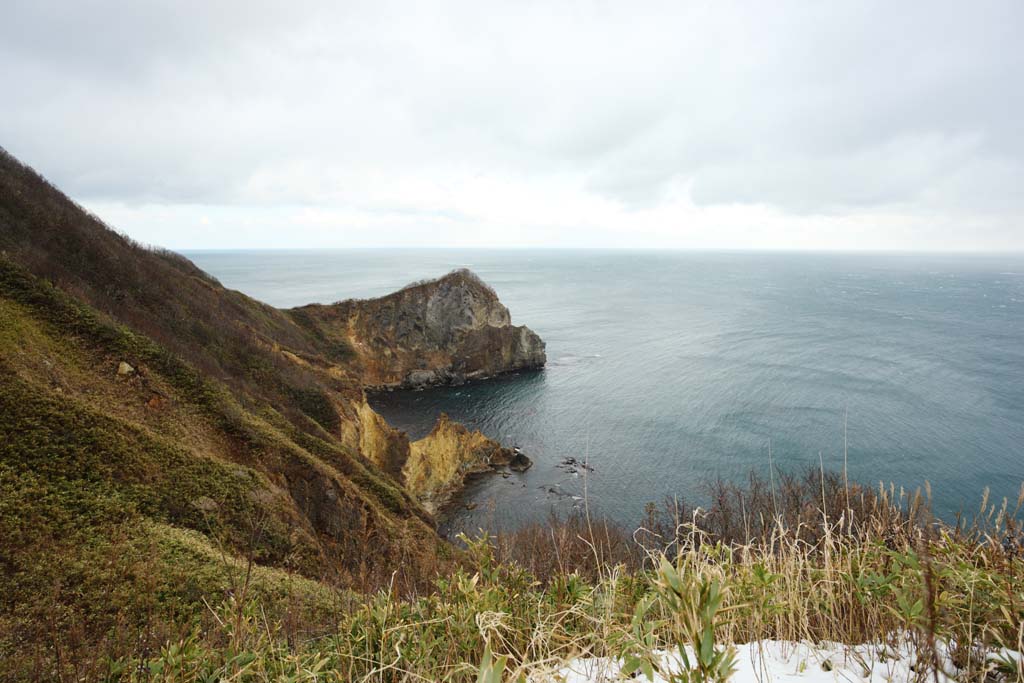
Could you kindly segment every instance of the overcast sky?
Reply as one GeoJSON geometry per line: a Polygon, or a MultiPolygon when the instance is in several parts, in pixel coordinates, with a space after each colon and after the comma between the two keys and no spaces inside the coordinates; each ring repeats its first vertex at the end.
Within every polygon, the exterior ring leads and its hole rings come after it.
{"type": "Polygon", "coordinates": [[[569,2],[449,3],[196,1],[4,0],[0,7],[0,144],[113,225],[141,241],[177,248],[414,246],[536,246],[999,250],[1024,250],[1024,1],[924,2],[569,2]]]}

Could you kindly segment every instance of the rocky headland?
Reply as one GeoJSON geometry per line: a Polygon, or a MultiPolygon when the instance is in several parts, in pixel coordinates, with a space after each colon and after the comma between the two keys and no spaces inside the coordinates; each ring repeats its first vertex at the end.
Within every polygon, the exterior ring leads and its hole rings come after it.
{"type": "MultiPolygon", "coordinates": [[[[528,327],[511,325],[510,315],[493,290],[472,272],[462,269],[430,281],[415,283],[382,298],[345,301],[331,305],[308,305],[288,311],[300,324],[313,331],[325,347],[342,350],[366,389],[393,388],[406,389],[486,378],[514,371],[542,367],[546,361],[544,341],[528,327]]],[[[411,444],[406,434],[389,426],[364,399],[349,408],[354,418],[343,423],[341,437],[399,482],[433,516],[461,489],[468,475],[504,468],[521,471],[533,464],[525,454],[505,447],[477,431],[472,431],[442,415],[429,435],[411,444]]]]}
{"type": "Polygon", "coordinates": [[[538,335],[525,326],[512,326],[508,309],[500,302],[494,290],[469,270],[460,269],[437,279],[413,284],[386,296],[374,299],[349,300],[329,305],[314,304],[292,309],[291,314],[330,343],[346,347],[353,355],[366,388],[412,388],[486,378],[509,372],[542,367],[546,363],[545,345],[538,335]]]}
{"type": "Polygon", "coordinates": [[[500,470],[504,468],[514,471],[524,471],[532,465],[531,460],[520,451],[504,447],[477,431],[471,431],[442,413],[432,431],[422,439],[411,443],[409,457],[402,469],[402,478],[406,489],[433,515],[461,489],[467,477],[474,474],[500,470]]]}

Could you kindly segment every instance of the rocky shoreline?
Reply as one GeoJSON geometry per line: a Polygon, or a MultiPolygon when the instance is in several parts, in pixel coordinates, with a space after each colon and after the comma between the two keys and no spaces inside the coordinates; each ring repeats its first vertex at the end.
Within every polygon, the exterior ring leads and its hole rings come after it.
{"type": "MultiPolygon", "coordinates": [[[[496,293],[477,276],[464,268],[434,280],[415,283],[381,298],[343,301],[332,305],[309,305],[289,310],[293,318],[315,333],[324,345],[341,351],[360,377],[364,395],[369,392],[424,389],[431,386],[463,384],[523,371],[540,370],[546,363],[545,344],[537,334],[525,326],[513,326],[508,309],[499,301],[496,293]]],[[[410,442],[406,434],[389,426],[364,400],[360,412],[358,442],[361,450],[396,479],[435,519],[462,489],[468,477],[490,472],[523,472],[533,464],[518,448],[511,449],[442,415],[431,432],[422,439],[410,442]]]]}
{"type": "Polygon", "coordinates": [[[468,477],[487,473],[501,473],[505,469],[512,472],[524,472],[532,466],[532,461],[518,448],[508,449],[477,431],[471,431],[442,413],[432,431],[426,437],[410,444],[410,456],[402,470],[402,476],[405,487],[431,514],[436,515],[460,493],[468,477]]]}

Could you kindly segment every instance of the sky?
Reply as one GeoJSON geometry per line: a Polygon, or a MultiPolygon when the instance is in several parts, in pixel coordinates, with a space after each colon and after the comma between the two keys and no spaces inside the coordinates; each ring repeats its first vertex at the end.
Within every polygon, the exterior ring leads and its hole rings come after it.
{"type": "Polygon", "coordinates": [[[204,0],[103,1],[4,0],[0,8],[0,144],[115,228],[144,242],[172,248],[451,247],[573,247],[993,251],[1024,251],[1024,2],[1006,1],[694,2],[387,2],[204,0]]]}

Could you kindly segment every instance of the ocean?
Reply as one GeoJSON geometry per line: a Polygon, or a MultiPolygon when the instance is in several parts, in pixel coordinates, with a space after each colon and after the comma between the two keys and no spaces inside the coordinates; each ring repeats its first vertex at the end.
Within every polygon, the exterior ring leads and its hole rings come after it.
{"type": "Polygon", "coordinates": [[[677,496],[699,504],[704,482],[717,477],[742,480],[751,469],[767,475],[770,453],[777,467],[796,472],[811,466],[842,470],[845,442],[850,479],[869,484],[890,483],[910,489],[930,483],[937,514],[950,520],[960,510],[973,515],[987,487],[993,499],[1016,499],[1024,478],[1024,255],[944,255],[563,250],[385,250],[195,251],[184,254],[227,286],[279,307],[383,295],[410,282],[467,266],[495,288],[516,324],[527,324],[547,342],[547,368],[461,386],[377,394],[370,401],[389,421],[416,439],[430,431],[440,412],[528,454],[535,464],[527,473],[473,479],[444,526],[447,532],[506,529],[587,505],[590,512],[628,524],[640,522],[645,504],[677,496]],[[587,461],[593,471],[569,471],[560,464],[569,457],[587,461]]]}

